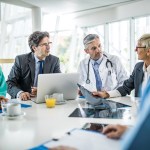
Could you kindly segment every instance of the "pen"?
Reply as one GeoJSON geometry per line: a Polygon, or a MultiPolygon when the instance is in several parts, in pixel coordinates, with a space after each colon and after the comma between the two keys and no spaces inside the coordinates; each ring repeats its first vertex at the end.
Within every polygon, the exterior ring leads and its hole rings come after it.
{"type": "Polygon", "coordinates": [[[54,141],[58,141],[60,139],[55,138],[51,139],[54,141]]]}
{"type": "Polygon", "coordinates": [[[67,132],[68,135],[71,135],[71,132],[67,132]]]}

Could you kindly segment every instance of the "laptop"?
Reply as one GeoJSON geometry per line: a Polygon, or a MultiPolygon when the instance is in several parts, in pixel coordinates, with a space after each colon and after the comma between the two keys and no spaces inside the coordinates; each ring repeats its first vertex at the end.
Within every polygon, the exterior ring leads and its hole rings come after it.
{"type": "Polygon", "coordinates": [[[79,74],[77,73],[54,73],[50,74],[39,74],[38,77],[37,97],[36,98],[32,98],[30,99],[36,103],[41,103],[45,102],[45,95],[52,95],[54,93],[63,93],[64,100],[71,100],[76,99],[76,98],[78,94],[78,89],[77,84],[79,80],[79,74]]]}

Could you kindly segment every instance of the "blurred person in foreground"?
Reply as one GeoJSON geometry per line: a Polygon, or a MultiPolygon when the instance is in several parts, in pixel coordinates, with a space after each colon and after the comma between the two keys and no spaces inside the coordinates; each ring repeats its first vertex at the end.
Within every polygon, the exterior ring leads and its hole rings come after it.
{"type": "Polygon", "coordinates": [[[0,110],[1,108],[1,101],[6,101],[9,99],[5,98],[7,90],[7,87],[4,75],[0,66],[0,110]]]}
{"type": "Polygon", "coordinates": [[[140,149],[148,150],[150,149],[150,145],[149,141],[150,137],[149,131],[150,131],[150,94],[150,79],[149,79],[146,85],[146,88],[144,88],[143,94],[140,99],[142,103],[140,103],[139,114],[137,120],[135,124],[132,128],[128,130],[128,127],[123,125],[108,125],[108,126],[104,128],[103,132],[108,138],[117,139],[122,138],[121,143],[122,141],[122,149],[125,150],[142,150],[140,149]],[[129,130],[128,131],[128,132],[125,131],[129,130]]]}

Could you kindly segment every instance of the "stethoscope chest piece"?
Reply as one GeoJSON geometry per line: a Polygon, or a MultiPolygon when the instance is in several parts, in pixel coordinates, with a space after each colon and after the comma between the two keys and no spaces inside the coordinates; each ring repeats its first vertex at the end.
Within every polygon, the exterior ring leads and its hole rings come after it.
{"type": "Polygon", "coordinates": [[[90,84],[90,80],[88,78],[86,81],[86,84],[90,84]]]}

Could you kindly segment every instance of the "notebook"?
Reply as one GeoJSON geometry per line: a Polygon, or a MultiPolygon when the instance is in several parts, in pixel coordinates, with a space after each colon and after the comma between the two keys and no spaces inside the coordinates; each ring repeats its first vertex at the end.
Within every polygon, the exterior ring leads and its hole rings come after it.
{"type": "Polygon", "coordinates": [[[45,143],[44,144],[37,147],[32,148],[31,150],[37,150],[42,149],[40,150],[45,150],[49,148],[51,149],[51,148],[62,145],[72,147],[77,149],[78,150],[112,150],[119,150],[121,149],[120,145],[120,141],[118,140],[113,140],[108,138],[104,135],[100,133],[90,131],[79,129],[75,129],[70,132],[69,132],[61,138],[59,139],[54,139],[45,143]]]}

